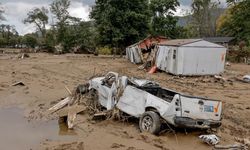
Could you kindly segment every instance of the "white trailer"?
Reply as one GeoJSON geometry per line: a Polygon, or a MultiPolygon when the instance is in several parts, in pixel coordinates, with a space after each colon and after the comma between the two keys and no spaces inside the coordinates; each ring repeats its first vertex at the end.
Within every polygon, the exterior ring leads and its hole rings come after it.
{"type": "Polygon", "coordinates": [[[200,39],[179,39],[177,40],[172,40],[164,42],[165,43],[158,44],[158,48],[156,56],[156,61],[155,63],[158,69],[162,70],[175,75],[213,75],[222,73],[224,71],[224,67],[226,55],[226,48],[220,45],[213,43],[200,39]]]}

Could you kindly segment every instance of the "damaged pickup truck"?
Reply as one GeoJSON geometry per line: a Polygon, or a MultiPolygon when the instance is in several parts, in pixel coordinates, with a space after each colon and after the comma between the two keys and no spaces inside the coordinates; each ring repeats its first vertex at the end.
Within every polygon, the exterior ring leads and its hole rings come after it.
{"type": "Polygon", "coordinates": [[[161,129],[161,124],[165,122],[172,125],[176,127],[187,128],[198,128],[203,129],[216,128],[221,125],[222,113],[222,102],[218,100],[214,100],[200,97],[189,96],[161,87],[155,82],[143,79],[129,78],[125,76],[119,76],[118,73],[113,72],[109,72],[106,76],[94,78],[89,81],[89,90],[94,90],[98,97],[98,102],[109,111],[115,107],[121,111],[132,116],[136,117],[140,119],[139,123],[139,127],[142,132],[146,131],[154,134],[158,134],[161,129]]]}

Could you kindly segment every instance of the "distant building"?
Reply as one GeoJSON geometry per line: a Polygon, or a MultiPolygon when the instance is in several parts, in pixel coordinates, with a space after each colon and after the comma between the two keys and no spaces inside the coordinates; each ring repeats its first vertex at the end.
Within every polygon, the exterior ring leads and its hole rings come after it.
{"type": "Polygon", "coordinates": [[[141,63],[142,63],[147,60],[143,60],[148,58],[144,58],[143,55],[144,54],[150,53],[154,45],[164,42],[168,40],[168,38],[161,36],[148,36],[148,37],[134,44],[127,47],[126,50],[126,55],[129,55],[131,58],[131,62],[136,64],[141,63]],[[137,56],[134,56],[135,55],[137,56]]]}
{"type": "MultiPolygon", "coordinates": [[[[224,46],[220,45],[200,39],[180,39],[176,40],[170,40],[163,42],[157,43],[155,47],[151,51],[148,55],[150,58],[151,64],[154,65],[159,69],[166,72],[177,75],[210,75],[219,74],[224,71],[224,67],[226,55],[226,49],[224,46]]],[[[133,51],[129,46],[126,50],[127,54],[126,55],[129,60],[134,63],[147,63],[141,59],[142,57],[142,53],[137,53],[141,51],[137,46],[137,51],[133,51]]]]}
{"type": "Polygon", "coordinates": [[[228,46],[232,43],[235,38],[233,37],[206,37],[202,39],[213,43],[214,43],[222,45],[228,48],[228,46]]]}

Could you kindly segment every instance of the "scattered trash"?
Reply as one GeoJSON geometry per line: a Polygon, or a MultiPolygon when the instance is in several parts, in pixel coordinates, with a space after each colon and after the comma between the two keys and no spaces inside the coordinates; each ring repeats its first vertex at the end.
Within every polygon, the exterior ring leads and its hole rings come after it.
{"type": "Polygon", "coordinates": [[[246,75],[241,78],[237,77],[235,77],[236,80],[244,83],[250,83],[250,75],[246,75]]]}
{"type": "Polygon", "coordinates": [[[247,146],[243,144],[234,144],[232,145],[215,145],[213,149],[214,150],[248,150],[247,146]]]}
{"type": "Polygon", "coordinates": [[[245,82],[250,83],[250,75],[245,75],[243,78],[243,79],[245,82]]]}
{"type": "Polygon", "coordinates": [[[26,53],[22,53],[21,55],[20,53],[17,57],[17,58],[22,59],[31,57],[26,53]]]}
{"type": "Polygon", "coordinates": [[[218,80],[220,80],[224,82],[228,80],[227,79],[222,77],[223,76],[215,75],[214,74],[214,78],[218,80]]]}
{"type": "Polygon", "coordinates": [[[12,84],[11,86],[25,86],[25,85],[22,81],[18,81],[18,82],[12,84]]]}
{"type": "Polygon", "coordinates": [[[215,145],[219,143],[221,141],[219,139],[216,135],[212,134],[210,135],[200,135],[199,138],[204,142],[210,145],[215,145]]]}
{"type": "Polygon", "coordinates": [[[157,66],[153,66],[148,73],[151,74],[156,73],[157,69],[157,66]]]}
{"type": "Polygon", "coordinates": [[[232,65],[228,62],[226,62],[226,66],[230,66],[232,65]]]}
{"type": "Polygon", "coordinates": [[[242,138],[235,138],[236,141],[240,143],[244,144],[250,148],[250,139],[242,138]]]}
{"type": "Polygon", "coordinates": [[[55,49],[54,53],[58,55],[63,53],[63,47],[61,43],[55,46],[55,49]]]}

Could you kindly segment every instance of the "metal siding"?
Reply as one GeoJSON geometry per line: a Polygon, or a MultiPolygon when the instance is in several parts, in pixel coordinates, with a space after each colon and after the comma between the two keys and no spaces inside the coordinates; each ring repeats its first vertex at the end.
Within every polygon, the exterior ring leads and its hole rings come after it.
{"type": "Polygon", "coordinates": [[[127,56],[130,61],[131,62],[136,64],[141,63],[142,63],[142,62],[139,52],[138,53],[139,49],[137,45],[136,46],[132,46],[127,48],[126,51],[126,58],[127,56]]]}
{"type": "Polygon", "coordinates": [[[179,47],[177,50],[177,54],[178,52],[177,56],[178,60],[177,70],[176,74],[183,74],[183,69],[184,63],[183,65],[184,61],[184,53],[183,49],[179,47]]]}
{"type": "Polygon", "coordinates": [[[182,49],[184,55],[183,64],[183,75],[209,75],[218,74],[224,71],[225,57],[226,53],[226,49],[224,48],[215,48],[197,47],[183,47],[179,48],[182,49]]]}
{"type": "MultiPolygon", "coordinates": [[[[159,68],[161,70],[172,73],[176,72],[174,66],[176,65],[173,63],[178,63],[173,60],[173,50],[178,48],[171,46],[159,46],[157,54],[156,63],[157,68],[159,68]]],[[[177,56],[176,59],[177,61],[177,56]]]]}
{"type": "Polygon", "coordinates": [[[169,47],[165,46],[159,46],[158,49],[156,57],[156,64],[157,68],[161,69],[159,70],[167,71],[167,63],[168,59],[169,47]]]}

